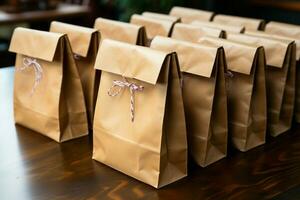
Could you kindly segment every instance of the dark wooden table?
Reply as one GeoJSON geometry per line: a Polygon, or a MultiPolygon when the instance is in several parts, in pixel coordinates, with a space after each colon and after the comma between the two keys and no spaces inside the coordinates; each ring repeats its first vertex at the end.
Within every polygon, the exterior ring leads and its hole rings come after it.
{"type": "Polygon", "coordinates": [[[300,11],[300,2],[297,0],[250,0],[251,4],[257,6],[261,7],[274,8],[290,11],[296,11],[296,12],[300,11]]]}
{"type": "Polygon", "coordinates": [[[300,199],[300,135],[299,126],[295,126],[291,131],[275,139],[269,139],[267,144],[245,153],[230,150],[228,158],[222,160],[206,168],[201,168],[190,163],[189,177],[158,190],[146,185],[91,159],[92,151],[92,141],[90,137],[86,137],[61,144],[55,142],[39,134],[25,128],[14,125],[13,116],[13,98],[12,94],[13,84],[13,68],[1,68],[0,73],[0,200],[19,200],[90,199],[132,200],[136,199],[163,200],[185,200],[208,199],[214,200],[225,199],[251,200],[268,199],[300,199]]]}
{"type": "Polygon", "coordinates": [[[64,4],[59,4],[57,8],[52,10],[43,10],[29,11],[18,13],[8,13],[4,11],[5,7],[1,8],[0,6],[0,25],[10,24],[22,22],[46,21],[50,21],[52,20],[66,18],[70,18],[84,16],[89,16],[90,13],[91,15],[91,9],[90,7],[86,5],[64,4]]]}

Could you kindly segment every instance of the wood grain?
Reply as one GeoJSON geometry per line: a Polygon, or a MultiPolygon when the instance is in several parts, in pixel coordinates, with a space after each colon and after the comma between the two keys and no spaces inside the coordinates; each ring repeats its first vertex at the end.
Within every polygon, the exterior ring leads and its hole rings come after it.
{"type": "MultiPolygon", "coordinates": [[[[291,131],[275,139],[268,138],[267,144],[245,153],[241,153],[231,149],[228,157],[206,168],[201,168],[190,162],[189,177],[158,190],[146,185],[91,159],[92,151],[92,142],[91,137],[86,137],[61,144],[55,142],[39,134],[20,126],[15,126],[13,121],[12,100],[13,68],[1,68],[0,74],[0,200],[15,200],[74,199],[86,199],[93,200],[97,199],[130,200],[138,199],[161,200],[232,199],[244,200],[261,199],[269,199],[275,197],[286,197],[292,190],[294,198],[298,193],[300,184],[300,137],[299,124],[295,126],[291,131]]],[[[121,163],[127,160],[120,160],[121,163]]]]}

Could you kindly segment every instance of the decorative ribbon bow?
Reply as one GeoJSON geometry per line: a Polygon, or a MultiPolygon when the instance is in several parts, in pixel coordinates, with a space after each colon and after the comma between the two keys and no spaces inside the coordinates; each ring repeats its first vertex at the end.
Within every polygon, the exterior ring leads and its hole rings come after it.
{"type": "Polygon", "coordinates": [[[32,87],[30,95],[32,96],[35,91],[36,88],[41,81],[42,79],[43,70],[41,66],[37,61],[35,58],[26,57],[24,58],[23,59],[23,66],[17,69],[17,70],[22,72],[23,71],[29,68],[29,67],[33,67],[33,68],[35,72],[35,79],[33,87],[32,87]]]}
{"type": "Polygon", "coordinates": [[[133,83],[128,82],[126,78],[124,77],[122,78],[125,80],[121,81],[119,80],[115,80],[114,79],[113,84],[109,90],[108,91],[108,95],[113,97],[119,95],[122,90],[123,89],[127,87],[127,89],[128,87],[131,95],[130,100],[130,101],[131,121],[133,122],[134,121],[135,105],[134,96],[136,91],[143,91],[144,87],[133,83]],[[112,90],[116,87],[120,88],[117,90],[112,90]]]}

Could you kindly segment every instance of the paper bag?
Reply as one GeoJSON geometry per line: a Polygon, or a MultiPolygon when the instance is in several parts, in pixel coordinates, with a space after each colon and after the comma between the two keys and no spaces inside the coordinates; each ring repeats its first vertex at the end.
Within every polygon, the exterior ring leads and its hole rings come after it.
{"type": "Polygon", "coordinates": [[[172,16],[180,17],[182,22],[185,23],[189,23],[195,20],[202,21],[210,21],[212,18],[214,14],[214,13],[209,11],[196,9],[182,7],[178,7],[176,6],[172,8],[169,14],[172,16]]]}
{"type": "Polygon", "coordinates": [[[241,26],[245,27],[245,29],[249,31],[252,30],[262,30],[265,24],[265,21],[260,19],[248,18],[236,16],[233,16],[227,15],[218,14],[214,16],[213,21],[221,24],[225,24],[235,26],[241,26]]]}
{"type": "Polygon", "coordinates": [[[272,22],[267,23],[265,28],[265,32],[266,32],[273,35],[278,35],[288,37],[292,40],[295,40],[296,46],[296,85],[295,90],[296,88],[295,107],[295,112],[294,110],[295,117],[295,121],[300,124],[300,27],[299,25],[295,25],[283,23],[276,22],[270,21],[272,22]]]}
{"type": "Polygon", "coordinates": [[[181,92],[177,57],[175,53],[169,54],[144,47],[137,46],[111,40],[104,40],[100,47],[95,65],[96,69],[102,70],[101,80],[96,107],[94,122],[94,138],[93,159],[101,162],[115,169],[157,188],[164,186],[182,178],[187,175],[187,141],[183,102],[181,92]]]}
{"type": "Polygon", "coordinates": [[[268,108],[268,125],[270,134],[275,137],[285,132],[291,128],[294,108],[295,96],[296,67],[296,46],[293,40],[291,40],[288,38],[272,35],[259,31],[254,32],[246,31],[246,34],[255,36],[265,38],[276,40],[284,45],[283,47],[278,45],[277,48],[282,48],[280,49],[284,52],[280,53],[276,52],[276,56],[273,60],[278,59],[278,64],[273,63],[272,67],[267,67],[266,76],[267,86],[268,108]]]}
{"type": "Polygon", "coordinates": [[[148,42],[146,46],[149,46],[151,42],[152,39],[156,36],[165,36],[167,37],[171,35],[173,26],[176,22],[164,19],[161,19],[150,17],[135,14],[131,16],[130,23],[142,26],[144,26],[146,30],[146,34],[148,38],[148,42]]]}
{"type": "Polygon", "coordinates": [[[208,22],[198,21],[194,21],[190,23],[190,24],[201,27],[208,27],[213,28],[220,29],[226,32],[233,33],[243,33],[245,31],[245,27],[244,26],[240,26],[236,25],[236,26],[220,24],[215,22],[208,22]]]}
{"type": "Polygon", "coordinates": [[[88,28],[69,24],[53,21],[50,27],[50,32],[54,32],[67,34],[75,60],[77,66],[83,89],[84,96],[85,98],[86,108],[88,116],[89,128],[92,129],[93,114],[98,90],[98,85],[100,77],[99,71],[96,75],[96,70],[94,69],[94,65],[97,53],[100,40],[100,33],[95,29],[88,28]]]}
{"type": "Polygon", "coordinates": [[[224,47],[228,69],[232,72],[232,76],[227,77],[228,107],[229,133],[233,144],[239,151],[246,151],[260,145],[265,143],[265,139],[267,122],[265,74],[265,57],[263,48],[254,46],[246,45],[222,39],[208,37],[204,37],[198,41],[202,44],[210,45],[212,44],[219,45],[224,47]]]}
{"type": "Polygon", "coordinates": [[[173,30],[171,38],[181,40],[192,42],[198,42],[200,38],[205,36],[220,37],[222,38],[226,36],[225,32],[220,29],[213,28],[207,27],[201,27],[193,25],[180,23],[176,23],[178,24],[175,24],[173,30]]]}
{"type": "Polygon", "coordinates": [[[116,21],[102,18],[97,18],[94,24],[94,28],[100,31],[101,35],[101,40],[107,39],[111,39],[128,43],[133,44],[144,46],[147,44],[147,38],[145,30],[146,29],[142,26],[128,23],[116,21]]]}
{"type": "Polygon", "coordinates": [[[22,28],[16,28],[13,34],[9,50],[16,53],[16,67],[14,85],[14,114],[16,123],[26,127],[49,137],[57,142],[61,142],[80,137],[88,134],[87,116],[86,112],[83,92],[80,79],[71,50],[67,36],[62,34],[45,32],[22,28]]]}
{"type": "Polygon", "coordinates": [[[225,59],[224,51],[222,48],[210,47],[188,42],[162,37],[155,37],[150,47],[154,49],[170,52],[175,51],[178,55],[180,69],[182,73],[183,83],[183,97],[185,112],[187,127],[189,146],[189,150],[193,158],[200,166],[204,167],[217,161],[226,156],[227,150],[227,134],[228,130],[227,125],[227,100],[224,75],[225,59]]]}

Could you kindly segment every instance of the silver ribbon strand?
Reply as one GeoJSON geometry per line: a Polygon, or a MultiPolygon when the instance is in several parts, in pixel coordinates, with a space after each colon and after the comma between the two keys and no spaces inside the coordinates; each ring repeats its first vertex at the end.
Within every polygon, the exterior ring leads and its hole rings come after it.
{"type": "Polygon", "coordinates": [[[41,66],[37,61],[35,58],[26,57],[24,58],[23,59],[23,66],[17,69],[17,70],[22,72],[23,71],[31,67],[33,68],[35,72],[35,76],[34,83],[33,87],[32,87],[30,95],[32,96],[35,91],[37,86],[38,86],[42,79],[43,71],[43,70],[41,66]]]}
{"type": "Polygon", "coordinates": [[[75,60],[80,60],[81,58],[81,56],[77,54],[74,53],[73,56],[75,60]]]}
{"type": "Polygon", "coordinates": [[[227,69],[225,72],[225,76],[229,78],[233,78],[234,76],[234,75],[231,71],[227,69]]]}
{"type": "Polygon", "coordinates": [[[143,91],[144,87],[133,83],[128,82],[126,78],[124,76],[123,79],[125,80],[121,81],[119,80],[115,80],[114,79],[113,84],[109,90],[108,89],[108,94],[109,96],[114,97],[120,94],[123,88],[129,88],[130,93],[131,97],[130,98],[130,111],[131,121],[134,122],[135,109],[135,105],[134,96],[136,91],[143,91]],[[118,87],[118,88],[116,91],[115,88],[118,87]]]}

